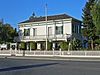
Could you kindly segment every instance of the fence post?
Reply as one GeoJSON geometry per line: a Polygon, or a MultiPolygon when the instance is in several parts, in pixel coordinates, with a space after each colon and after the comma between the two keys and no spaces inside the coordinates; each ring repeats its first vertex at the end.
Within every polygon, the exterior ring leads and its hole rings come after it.
{"type": "Polygon", "coordinates": [[[85,56],[87,56],[87,52],[85,50],[85,56]]]}
{"type": "Polygon", "coordinates": [[[55,55],[54,52],[54,47],[53,50],[53,57],[55,55]]]}
{"type": "Polygon", "coordinates": [[[60,47],[60,55],[62,55],[62,52],[60,47]]]}

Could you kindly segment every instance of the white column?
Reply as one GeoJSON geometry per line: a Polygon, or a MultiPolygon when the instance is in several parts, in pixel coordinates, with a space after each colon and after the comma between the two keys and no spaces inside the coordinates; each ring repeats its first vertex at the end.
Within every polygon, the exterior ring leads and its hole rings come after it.
{"type": "Polygon", "coordinates": [[[30,45],[30,53],[31,51],[31,43],[30,45]]]}
{"type": "Polygon", "coordinates": [[[27,51],[29,48],[28,47],[28,43],[26,41],[27,51]]]}
{"type": "Polygon", "coordinates": [[[59,52],[60,50],[60,55],[62,55],[62,52],[60,47],[59,52]]]}
{"type": "Polygon", "coordinates": [[[70,54],[71,44],[69,41],[68,50],[68,54],[70,54]]]}
{"type": "Polygon", "coordinates": [[[37,49],[41,49],[41,44],[39,43],[37,43],[37,49]]]}
{"type": "Polygon", "coordinates": [[[53,43],[53,47],[55,50],[55,43],[53,43]]]}
{"type": "Polygon", "coordinates": [[[53,31],[54,37],[55,41],[56,39],[56,23],[57,22],[53,21],[54,27],[53,31]]]}
{"type": "Polygon", "coordinates": [[[30,30],[30,41],[32,39],[33,35],[33,29],[31,25],[30,30]]]}

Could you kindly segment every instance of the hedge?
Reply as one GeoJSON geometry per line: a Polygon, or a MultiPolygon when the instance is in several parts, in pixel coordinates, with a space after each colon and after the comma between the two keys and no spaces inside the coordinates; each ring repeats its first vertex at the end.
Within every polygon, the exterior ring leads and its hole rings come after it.
{"type": "Polygon", "coordinates": [[[25,42],[21,42],[19,46],[19,47],[21,50],[25,50],[26,48],[26,43],[25,42]]]}
{"type": "Polygon", "coordinates": [[[32,50],[34,50],[38,47],[37,46],[36,42],[30,42],[30,46],[32,50]]]}
{"type": "Polygon", "coordinates": [[[60,43],[60,48],[63,50],[68,50],[68,44],[70,43],[63,41],[61,42],[60,43]]]}

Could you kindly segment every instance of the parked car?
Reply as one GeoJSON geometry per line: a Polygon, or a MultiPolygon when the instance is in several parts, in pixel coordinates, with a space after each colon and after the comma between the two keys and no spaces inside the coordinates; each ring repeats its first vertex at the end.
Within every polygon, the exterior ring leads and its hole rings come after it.
{"type": "Polygon", "coordinates": [[[7,44],[1,44],[0,47],[1,50],[7,50],[7,44]]]}

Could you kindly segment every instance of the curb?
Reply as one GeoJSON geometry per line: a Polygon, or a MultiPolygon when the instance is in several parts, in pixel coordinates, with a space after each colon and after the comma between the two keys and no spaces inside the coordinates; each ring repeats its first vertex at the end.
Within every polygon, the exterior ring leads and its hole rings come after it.
{"type": "Polygon", "coordinates": [[[43,57],[37,56],[2,56],[4,57],[0,57],[0,58],[9,59],[20,59],[25,60],[25,59],[38,60],[49,60],[58,61],[56,60],[61,61],[59,60],[64,61],[62,60],[71,61],[100,61],[100,56],[99,58],[91,57],[54,57],[56,56],[50,57],[45,57],[41,56],[43,57]]]}

